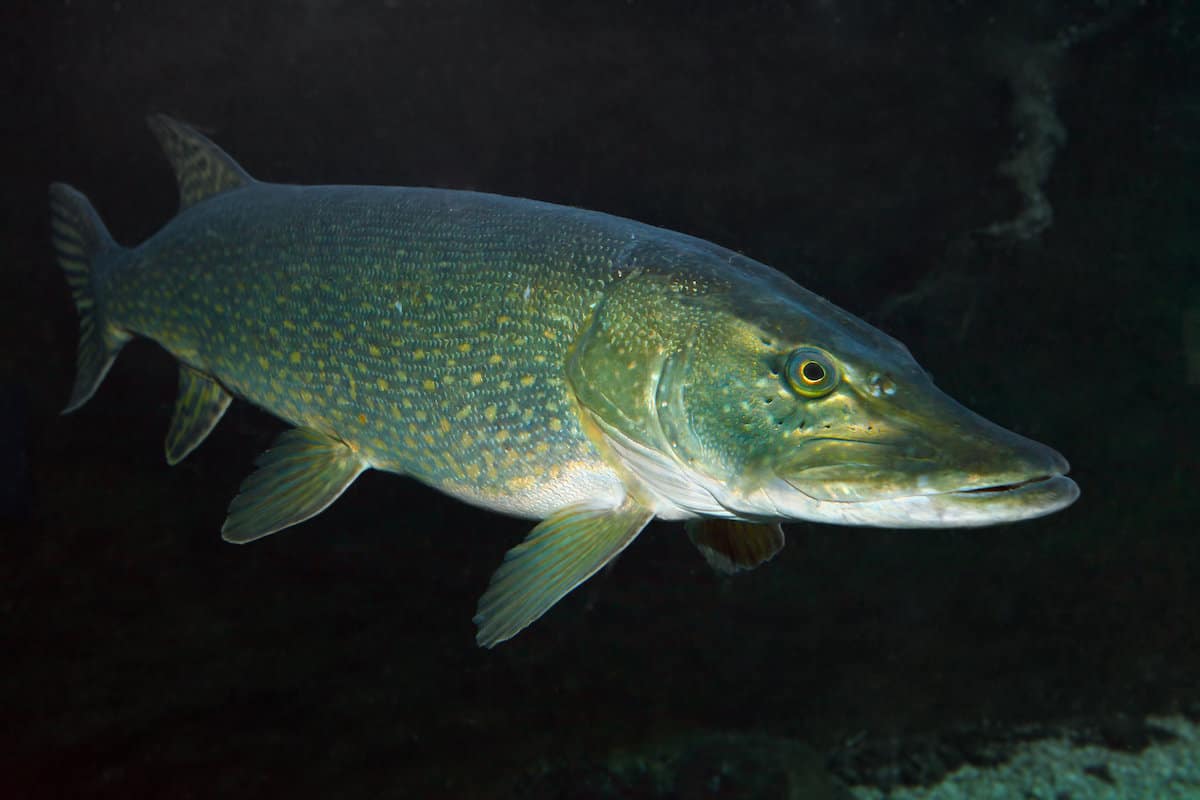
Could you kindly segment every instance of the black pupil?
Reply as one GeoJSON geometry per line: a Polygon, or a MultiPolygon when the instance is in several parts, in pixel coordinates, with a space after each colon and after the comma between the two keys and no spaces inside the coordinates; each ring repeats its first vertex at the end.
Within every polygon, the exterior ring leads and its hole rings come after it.
{"type": "Polygon", "coordinates": [[[821,382],[825,377],[825,370],[820,364],[814,361],[808,361],[801,365],[800,373],[806,382],[815,384],[821,382]]]}

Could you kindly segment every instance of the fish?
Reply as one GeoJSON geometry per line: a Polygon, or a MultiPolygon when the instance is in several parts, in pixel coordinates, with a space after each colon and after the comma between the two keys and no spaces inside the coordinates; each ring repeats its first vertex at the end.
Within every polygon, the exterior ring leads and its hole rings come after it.
{"type": "Polygon", "coordinates": [[[515,636],[626,549],[653,518],[680,522],[705,560],[724,575],[750,570],[772,559],[785,545],[782,523],[796,521],[895,528],[966,528],[1035,518],[1068,507],[1080,494],[1058,452],[988,421],[944,394],[902,343],[756,260],[705,240],[600,212],[495,194],[436,188],[282,184],[256,180],[208,138],[170,117],[152,114],[147,121],[178,178],[179,212],[137,247],[119,246],[85,196],[64,183],[50,185],[52,245],[80,316],[76,376],[64,414],[77,410],[94,394],[122,347],[135,335],[155,341],[179,361],[178,395],[163,447],[168,465],[178,464],[208,436],[235,397],[256,405],[290,425],[261,456],[233,499],[220,532],[227,542],[247,543],[307,520],[328,507],[368,468],[405,475],[472,505],[538,521],[526,538],[508,551],[478,603],[476,642],[490,648],[515,636]]]}

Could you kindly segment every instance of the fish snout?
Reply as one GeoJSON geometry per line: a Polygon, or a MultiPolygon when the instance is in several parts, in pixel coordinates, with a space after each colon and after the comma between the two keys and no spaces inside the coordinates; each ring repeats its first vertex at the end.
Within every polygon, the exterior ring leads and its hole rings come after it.
{"type": "Polygon", "coordinates": [[[893,527],[951,527],[995,524],[1040,516],[1065,508],[1079,496],[1079,487],[1065,475],[1070,468],[1066,459],[1052,448],[990,422],[935,390],[916,414],[913,408],[889,418],[879,418],[870,425],[831,431],[798,443],[774,471],[779,481],[768,492],[777,506],[801,518],[893,527]]]}

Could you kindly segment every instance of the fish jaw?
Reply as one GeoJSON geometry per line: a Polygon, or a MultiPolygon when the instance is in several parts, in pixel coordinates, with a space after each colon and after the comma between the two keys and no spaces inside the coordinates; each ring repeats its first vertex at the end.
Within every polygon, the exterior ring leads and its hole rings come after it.
{"type": "Polygon", "coordinates": [[[1023,483],[981,488],[975,488],[856,501],[832,501],[813,498],[782,478],[763,489],[762,493],[785,519],[802,519],[833,524],[896,528],[955,528],[978,527],[1021,521],[1051,514],[1069,506],[1078,498],[1080,491],[1076,483],[1064,475],[1059,474],[1029,480],[1023,483]]]}
{"type": "Polygon", "coordinates": [[[870,441],[857,438],[814,438],[797,447],[791,459],[777,468],[762,492],[783,516],[835,523],[905,528],[974,527],[1020,521],[1054,513],[1074,503],[1081,491],[1068,476],[1068,461],[1054,449],[1006,429],[970,411],[926,381],[910,385],[910,396],[884,414],[879,408],[891,400],[858,399],[867,409],[877,405],[870,441]]]}

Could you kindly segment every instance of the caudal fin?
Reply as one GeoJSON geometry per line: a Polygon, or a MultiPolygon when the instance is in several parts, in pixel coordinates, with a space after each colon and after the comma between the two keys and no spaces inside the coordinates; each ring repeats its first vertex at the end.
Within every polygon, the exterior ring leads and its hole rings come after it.
{"type": "Polygon", "coordinates": [[[103,266],[103,255],[118,248],[94,209],[84,195],[66,184],[54,183],[50,188],[52,243],[59,263],[70,287],[80,320],[80,335],[78,348],[76,376],[70,399],[63,413],[72,412],[84,404],[93,394],[107,373],[120,349],[129,337],[125,332],[110,326],[103,316],[95,291],[97,265],[103,266]]]}

